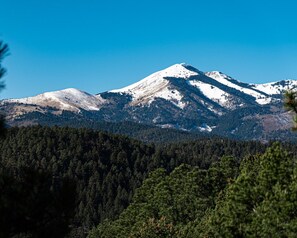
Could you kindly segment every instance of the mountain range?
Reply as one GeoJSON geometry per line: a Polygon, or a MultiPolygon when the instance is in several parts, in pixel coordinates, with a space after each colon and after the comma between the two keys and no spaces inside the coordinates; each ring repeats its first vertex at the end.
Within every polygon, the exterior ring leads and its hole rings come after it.
{"type": "Polygon", "coordinates": [[[126,121],[156,126],[163,128],[172,128],[192,132],[202,132],[239,139],[267,141],[273,139],[291,138],[296,137],[290,132],[291,124],[291,115],[284,111],[282,99],[285,90],[294,89],[297,85],[297,80],[284,80],[276,82],[261,84],[250,84],[241,82],[219,71],[203,72],[185,63],[173,65],[163,70],[157,72],[129,86],[93,95],[77,89],[71,88],[53,92],[48,92],[32,97],[17,99],[5,99],[0,102],[0,110],[7,115],[7,123],[12,126],[22,126],[38,124],[53,124],[61,120],[65,126],[70,121],[76,121],[86,125],[90,122],[121,122],[126,121]]]}

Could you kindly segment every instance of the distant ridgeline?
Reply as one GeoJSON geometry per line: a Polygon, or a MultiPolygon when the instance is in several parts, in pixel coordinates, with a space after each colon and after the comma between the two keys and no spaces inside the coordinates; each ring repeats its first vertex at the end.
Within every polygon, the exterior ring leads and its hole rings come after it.
{"type": "MultiPolygon", "coordinates": [[[[31,113],[26,115],[26,119],[31,118],[34,120],[34,118],[38,118],[38,124],[44,126],[57,126],[62,127],[83,128],[87,128],[104,131],[119,135],[124,135],[145,142],[158,143],[162,144],[167,143],[179,142],[188,141],[196,139],[206,138],[212,136],[207,133],[203,132],[189,132],[175,129],[167,128],[161,128],[156,126],[144,124],[137,123],[128,121],[118,122],[107,122],[103,121],[99,122],[94,119],[90,116],[82,116],[65,111],[58,117],[51,114],[44,114],[36,112],[31,113]]],[[[12,125],[22,125],[22,119],[18,119],[14,122],[18,123],[12,125]]]]}
{"type": "MultiPolygon", "coordinates": [[[[191,229],[191,221],[196,226],[203,224],[197,217],[203,217],[207,208],[213,208],[221,191],[241,173],[240,162],[243,158],[252,157],[265,152],[267,145],[254,141],[247,142],[216,138],[207,138],[185,143],[168,144],[158,148],[153,144],[148,145],[127,137],[112,135],[105,132],[95,131],[88,129],[78,129],[58,127],[36,127],[10,128],[6,136],[0,139],[1,170],[6,171],[14,170],[12,174],[15,179],[20,179],[22,168],[29,168],[38,171],[43,171],[52,176],[53,182],[52,188],[56,187],[57,181],[68,178],[76,183],[76,200],[73,217],[70,224],[71,232],[71,237],[85,237],[89,230],[100,223],[99,228],[92,232],[92,237],[116,237],[109,234],[122,230],[121,237],[148,237],[138,235],[160,226],[165,229],[170,228],[170,232],[178,230],[180,225],[187,226],[191,229]],[[141,218],[134,214],[139,209],[141,218]],[[199,191],[198,195],[192,200],[192,195],[199,191]],[[147,181],[148,174],[155,171],[147,181]],[[154,200],[156,207],[151,207],[154,200]],[[133,219],[139,219],[136,223],[133,219]],[[126,224],[125,230],[122,225],[126,224]],[[135,194],[137,187],[139,191],[135,194]]],[[[38,181],[31,180],[35,201],[41,200],[45,190],[42,185],[34,186],[38,181]]],[[[6,189],[2,196],[10,201],[14,201],[13,186],[6,189]]],[[[11,212],[11,224],[19,224],[25,216],[21,213],[17,218],[11,212]]],[[[28,234],[39,234],[41,227],[26,226],[28,234]]],[[[296,147],[286,143],[286,148],[296,155],[296,147]]],[[[35,210],[41,210],[42,203],[36,203],[35,210]]],[[[3,209],[9,209],[9,204],[2,203],[3,209]]],[[[23,230],[16,230],[14,235],[20,234],[23,230]]],[[[26,204],[28,198],[24,197],[22,203],[26,204]]]]}
{"type": "MultiPolygon", "coordinates": [[[[186,131],[170,128],[162,128],[152,125],[139,123],[128,121],[117,122],[99,121],[87,112],[83,112],[82,114],[77,114],[65,111],[58,116],[51,114],[45,114],[38,112],[29,113],[24,116],[14,120],[14,122],[8,126],[28,126],[36,124],[44,126],[54,126],[80,128],[88,128],[97,130],[101,130],[115,134],[121,135],[125,135],[144,142],[163,143],[183,142],[192,140],[213,137],[224,137],[236,140],[252,140],[256,130],[258,121],[254,120],[249,120],[244,123],[237,119],[245,116],[248,112],[254,110],[250,108],[238,111],[234,111],[228,115],[222,116],[222,119],[219,123],[219,128],[215,128],[212,132],[200,131],[186,131]],[[227,132],[233,129],[235,124],[237,128],[240,128],[240,132],[233,134],[227,132]]],[[[277,140],[282,140],[294,142],[297,140],[297,134],[291,131],[291,129],[286,129],[284,130],[271,130],[265,138],[258,139],[259,141],[266,142],[277,140]]],[[[270,123],[265,126],[269,127],[270,123]]]]}

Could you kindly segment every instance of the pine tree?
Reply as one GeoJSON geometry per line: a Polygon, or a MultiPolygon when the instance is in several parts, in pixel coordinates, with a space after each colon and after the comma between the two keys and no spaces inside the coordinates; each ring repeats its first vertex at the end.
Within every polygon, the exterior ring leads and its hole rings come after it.
{"type": "Polygon", "coordinates": [[[289,90],[285,92],[284,97],[284,106],[287,111],[292,112],[293,112],[294,116],[293,117],[293,122],[294,124],[292,128],[295,132],[297,129],[297,91],[289,90]]]}
{"type": "Polygon", "coordinates": [[[276,143],[271,148],[267,149],[266,153],[256,159],[252,157],[246,160],[242,164],[240,174],[234,182],[227,186],[222,198],[217,201],[215,209],[211,212],[205,222],[204,233],[201,237],[295,237],[297,230],[297,220],[296,211],[297,207],[296,198],[296,160],[285,151],[280,145],[276,143]]]}
{"type": "MultiPolygon", "coordinates": [[[[1,81],[1,80],[6,73],[6,69],[3,67],[2,62],[5,57],[8,53],[8,45],[3,43],[4,42],[0,41],[0,92],[5,86],[5,85],[3,81],[1,81]]],[[[0,113],[0,136],[4,134],[5,130],[4,115],[1,115],[0,113]]]]}

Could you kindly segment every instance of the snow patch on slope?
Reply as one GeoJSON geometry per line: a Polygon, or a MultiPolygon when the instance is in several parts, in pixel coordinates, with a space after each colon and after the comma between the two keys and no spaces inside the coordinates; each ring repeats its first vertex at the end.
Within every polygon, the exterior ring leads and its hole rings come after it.
{"type": "Polygon", "coordinates": [[[205,96],[214,101],[218,103],[222,106],[224,107],[228,101],[228,98],[230,95],[224,91],[210,84],[205,83],[200,81],[196,81],[189,81],[188,83],[193,86],[197,87],[205,96]]]}
{"type": "Polygon", "coordinates": [[[202,125],[198,127],[198,130],[202,132],[211,132],[212,131],[214,127],[211,127],[205,123],[202,124],[202,125]]]}
{"type": "Polygon", "coordinates": [[[295,80],[283,80],[285,81],[274,82],[262,84],[256,84],[252,85],[252,87],[269,95],[273,95],[280,94],[284,93],[285,90],[291,90],[297,87],[297,81],[295,80]]]}
{"type": "MultiPolygon", "coordinates": [[[[160,98],[162,98],[169,101],[178,107],[182,109],[186,106],[186,102],[185,104],[182,100],[183,97],[179,91],[175,90],[171,90],[168,88],[164,88],[163,90],[156,93],[155,96],[155,97],[160,98]]],[[[154,98],[153,98],[151,102],[154,101],[154,98]]]]}
{"type": "Polygon", "coordinates": [[[249,88],[247,88],[237,85],[230,81],[232,78],[220,72],[216,71],[211,71],[213,72],[208,72],[204,74],[209,77],[214,79],[222,84],[235,89],[249,95],[254,97],[256,102],[259,104],[264,105],[270,103],[272,99],[271,97],[267,97],[266,95],[262,94],[261,93],[249,88]]]}

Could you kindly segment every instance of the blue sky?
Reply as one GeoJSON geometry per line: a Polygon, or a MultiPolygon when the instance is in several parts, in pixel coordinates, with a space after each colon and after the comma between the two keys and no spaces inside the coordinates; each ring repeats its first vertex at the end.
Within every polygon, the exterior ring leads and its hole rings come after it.
{"type": "Polygon", "coordinates": [[[97,93],[129,85],[156,71],[177,63],[185,62],[203,71],[219,70],[243,82],[261,83],[289,78],[297,79],[297,32],[296,1],[236,0],[181,1],[153,0],[132,1],[70,0],[0,0],[1,11],[0,18],[0,39],[9,44],[11,55],[5,59],[4,64],[8,71],[6,78],[6,89],[0,93],[0,98],[15,98],[35,95],[44,92],[73,87],[92,93],[97,93]]]}

